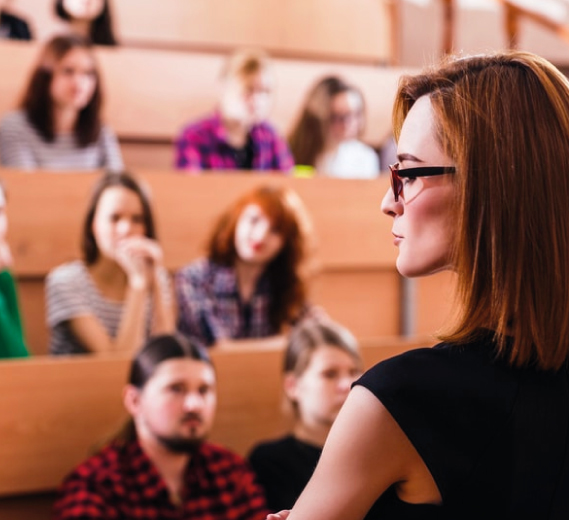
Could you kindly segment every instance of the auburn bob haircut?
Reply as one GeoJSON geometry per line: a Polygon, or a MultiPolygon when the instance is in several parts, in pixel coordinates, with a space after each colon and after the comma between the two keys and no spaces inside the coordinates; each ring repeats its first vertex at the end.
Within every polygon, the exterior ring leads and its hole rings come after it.
{"type": "Polygon", "coordinates": [[[460,312],[457,323],[440,338],[461,344],[476,337],[485,329],[494,331],[500,355],[516,366],[534,365],[540,368],[558,370],[567,362],[569,351],[569,222],[567,207],[569,196],[569,82],[557,69],[544,59],[529,53],[513,51],[494,54],[452,59],[427,73],[402,79],[394,108],[394,130],[397,138],[404,119],[416,100],[423,95],[430,96],[438,127],[437,136],[445,153],[455,161],[457,233],[453,264],[458,274],[458,293],[460,312]]]}

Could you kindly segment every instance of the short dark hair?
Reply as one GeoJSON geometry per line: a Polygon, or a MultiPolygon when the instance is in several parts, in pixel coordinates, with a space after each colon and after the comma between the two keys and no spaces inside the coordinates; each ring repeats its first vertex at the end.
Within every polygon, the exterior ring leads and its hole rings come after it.
{"type": "Polygon", "coordinates": [[[138,181],[130,174],[126,172],[107,172],[97,183],[94,187],[88,207],[83,226],[81,244],[84,260],[87,265],[91,265],[96,262],[99,256],[99,249],[96,242],[92,228],[94,218],[99,200],[106,189],[113,187],[123,187],[133,192],[138,196],[142,206],[143,212],[143,221],[145,229],[145,235],[147,238],[156,239],[156,234],[154,220],[149,197],[138,181]]]}
{"type": "Polygon", "coordinates": [[[179,334],[166,334],[149,338],[145,344],[132,361],[128,381],[128,383],[140,389],[142,389],[153,375],[160,364],[166,360],[182,358],[188,358],[194,360],[203,362],[213,367],[212,362],[205,348],[193,341],[179,334]]]}
{"type": "MultiPolygon", "coordinates": [[[[55,138],[55,132],[53,114],[53,102],[51,96],[51,86],[55,65],[73,49],[83,49],[92,54],[92,48],[89,40],[79,35],[72,34],[55,37],[48,41],[43,48],[38,61],[32,73],[24,94],[21,106],[29,122],[38,132],[46,142],[53,142],[55,138]]],[[[90,101],[84,108],[80,110],[75,124],[74,133],[78,146],[84,147],[97,141],[101,131],[101,122],[100,115],[102,103],[102,96],[100,75],[96,64],[94,71],[96,81],[95,89],[90,101]]]]}
{"type": "MultiPolygon", "coordinates": [[[[90,32],[89,36],[93,44],[100,45],[117,45],[117,41],[115,37],[112,25],[112,18],[110,9],[109,0],[104,0],[104,6],[100,15],[91,22],[90,32]]],[[[71,15],[64,9],[64,0],[57,0],[54,7],[56,15],[63,20],[68,21],[72,19],[71,15]]]]}

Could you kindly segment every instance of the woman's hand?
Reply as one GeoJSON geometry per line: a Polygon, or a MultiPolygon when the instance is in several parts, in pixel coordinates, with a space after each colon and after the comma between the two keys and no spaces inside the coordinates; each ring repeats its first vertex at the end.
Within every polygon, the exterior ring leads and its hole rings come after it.
{"type": "Polygon", "coordinates": [[[282,510],[277,513],[271,514],[268,515],[266,520],[286,520],[290,514],[290,510],[282,510]]]}
{"type": "Polygon", "coordinates": [[[148,288],[152,286],[154,278],[154,274],[158,266],[162,266],[163,256],[162,251],[158,243],[154,240],[143,237],[129,237],[120,241],[117,246],[115,259],[127,275],[130,285],[139,288],[148,288]]]}

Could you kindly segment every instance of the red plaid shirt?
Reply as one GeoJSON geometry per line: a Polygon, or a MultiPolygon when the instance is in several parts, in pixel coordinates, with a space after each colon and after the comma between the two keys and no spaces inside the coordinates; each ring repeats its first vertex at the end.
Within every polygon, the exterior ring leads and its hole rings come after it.
{"type": "Polygon", "coordinates": [[[171,502],[167,488],[157,469],[142,450],[139,443],[135,441],[125,446],[111,444],[83,463],[66,478],[60,489],[54,510],[54,519],[159,520],[265,520],[267,513],[264,496],[247,464],[237,455],[223,448],[206,443],[192,457],[185,474],[185,485],[182,495],[182,504],[178,506],[171,502]]]}
{"type": "MultiPolygon", "coordinates": [[[[234,151],[226,141],[226,134],[219,115],[215,113],[212,117],[201,120],[185,128],[176,143],[176,167],[180,169],[193,170],[237,170],[238,166],[235,156],[234,151]]],[[[250,137],[253,149],[253,170],[278,170],[288,172],[294,167],[294,161],[286,143],[268,123],[262,122],[252,127],[250,137]]]]}

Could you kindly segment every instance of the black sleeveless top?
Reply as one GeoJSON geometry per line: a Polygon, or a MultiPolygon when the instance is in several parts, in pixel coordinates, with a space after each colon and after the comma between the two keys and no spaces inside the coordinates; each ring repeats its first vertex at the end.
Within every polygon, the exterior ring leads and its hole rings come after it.
{"type": "Polygon", "coordinates": [[[378,364],[363,375],[356,383],[370,390],[392,415],[414,446],[431,472],[443,499],[443,505],[411,504],[400,501],[393,486],[381,496],[366,516],[366,520],[495,519],[506,520],[569,520],[569,381],[567,369],[552,372],[513,368],[496,358],[492,335],[486,334],[476,342],[460,346],[442,343],[432,348],[413,350],[378,364]]]}

